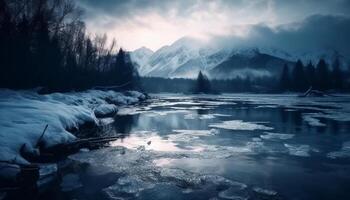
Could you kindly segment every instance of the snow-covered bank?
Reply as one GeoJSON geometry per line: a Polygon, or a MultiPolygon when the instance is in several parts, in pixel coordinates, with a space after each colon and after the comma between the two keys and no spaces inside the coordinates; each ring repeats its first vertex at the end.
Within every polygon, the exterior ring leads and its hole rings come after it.
{"type": "Polygon", "coordinates": [[[39,139],[46,124],[48,124],[48,128],[42,139],[45,145],[49,146],[74,140],[75,138],[68,130],[75,129],[86,123],[92,123],[97,124],[98,121],[96,117],[107,115],[117,111],[117,105],[124,105],[133,104],[145,99],[147,97],[140,92],[132,91],[122,93],[111,91],[90,90],[85,92],[56,93],[45,95],[40,95],[33,91],[20,91],[6,90],[2,89],[0,92],[0,161],[13,161],[14,163],[25,164],[29,163],[19,153],[22,145],[25,143],[26,151],[35,152],[35,147],[39,139]]]}

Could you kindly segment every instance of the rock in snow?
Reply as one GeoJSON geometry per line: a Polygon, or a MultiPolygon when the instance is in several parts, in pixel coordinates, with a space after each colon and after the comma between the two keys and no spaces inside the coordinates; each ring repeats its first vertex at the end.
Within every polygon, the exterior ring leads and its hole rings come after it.
{"type": "Polygon", "coordinates": [[[101,105],[95,108],[94,111],[95,116],[98,118],[113,117],[117,112],[117,107],[115,105],[111,104],[104,104],[102,105],[101,105]]]}
{"type": "Polygon", "coordinates": [[[145,98],[145,95],[136,91],[121,93],[113,91],[107,91],[91,90],[83,92],[60,93],[56,93],[45,95],[40,95],[33,91],[17,91],[1,89],[0,94],[0,157],[1,161],[9,161],[19,164],[28,164],[28,161],[23,158],[19,153],[22,145],[25,144],[27,151],[34,151],[37,142],[46,124],[48,124],[48,128],[45,133],[42,139],[46,146],[52,146],[61,143],[66,143],[76,138],[68,131],[87,123],[93,123],[97,124],[98,121],[96,117],[101,117],[117,111],[116,105],[122,105],[135,103],[145,98]]]}

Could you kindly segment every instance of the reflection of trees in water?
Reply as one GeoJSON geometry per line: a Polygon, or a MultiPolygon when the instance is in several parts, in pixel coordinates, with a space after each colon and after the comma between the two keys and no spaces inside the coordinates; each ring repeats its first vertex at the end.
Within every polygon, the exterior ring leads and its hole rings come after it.
{"type": "Polygon", "coordinates": [[[197,109],[196,111],[198,115],[202,115],[209,114],[209,110],[207,109],[197,109]]]}
{"type": "Polygon", "coordinates": [[[132,129],[134,124],[137,124],[139,117],[139,115],[117,115],[114,117],[114,121],[112,125],[114,129],[116,134],[122,134],[122,137],[125,137],[129,135],[132,129]]]}

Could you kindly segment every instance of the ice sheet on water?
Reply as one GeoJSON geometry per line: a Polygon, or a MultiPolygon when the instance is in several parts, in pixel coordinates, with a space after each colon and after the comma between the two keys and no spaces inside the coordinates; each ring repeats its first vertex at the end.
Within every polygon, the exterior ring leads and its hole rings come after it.
{"type": "Polygon", "coordinates": [[[203,119],[201,120],[208,119],[213,119],[216,117],[214,115],[210,114],[206,114],[202,115],[199,115],[199,119],[203,119]]]}
{"type": "Polygon", "coordinates": [[[184,117],[184,119],[196,119],[197,115],[192,113],[188,113],[190,114],[186,114],[184,117]]]}
{"type": "Polygon", "coordinates": [[[156,111],[152,111],[148,112],[152,115],[153,114],[155,116],[163,116],[171,114],[183,113],[187,113],[190,111],[186,110],[160,110],[156,111]]]}
{"type": "Polygon", "coordinates": [[[338,151],[331,152],[327,154],[327,157],[332,159],[343,158],[350,158],[350,141],[347,141],[342,144],[342,148],[338,151]]]}
{"type": "Polygon", "coordinates": [[[315,117],[320,116],[320,113],[309,113],[307,114],[303,114],[302,119],[306,122],[311,126],[319,127],[323,127],[327,125],[326,124],[319,122],[321,121],[317,118],[315,117]]]}
{"type": "Polygon", "coordinates": [[[219,117],[231,117],[231,115],[225,114],[213,114],[214,116],[219,117]]]}
{"type": "Polygon", "coordinates": [[[137,197],[141,191],[153,188],[155,184],[141,180],[139,177],[135,176],[130,176],[126,175],[128,176],[120,177],[117,182],[117,183],[108,187],[104,189],[103,188],[103,192],[108,198],[113,199],[123,198],[137,197]]]}
{"type": "Polygon", "coordinates": [[[70,156],[71,159],[83,162],[89,162],[91,165],[104,166],[116,173],[126,174],[113,185],[103,190],[110,197],[118,197],[122,194],[136,195],[143,190],[151,188],[156,184],[161,183],[172,184],[184,189],[196,189],[208,184],[224,186],[227,187],[246,188],[246,185],[223,177],[218,175],[202,174],[184,170],[180,168],[172,168],[165,165],[157,166],[157,160],[167,158],[173,159],[178,158],[183,158],[184,154],[169,154],[157,152],[130,150],[123,148],[108,148],[88,152],[90,153],[80,153],[70,156]]]}
{"type": "Polygon", "coordinates": [[[176,129],[172,131],[179,134],[173,135],[169,135],[170,138],[177,139],[177,136],[181,136],[186,135],[192,136],[197,138],[199,136],[208,136],[215,135],[219,133],[219,130],[215,129],[205,130],[199,130],[183,129],[176,129]],[[176,137],[171,137],[174,136],[176,137]]]}
{"type": "Polygon", "coordinates": [[[120,146],[125,147],[129,149],[141,149],[159,151],[169,151],[173,152],[178,151],[183,151],[181,148],[177,147],[176,143],[170,140],[166,140],[161,137],[155,133],[153,132],[147,132],[150,134],[145,134],[141,135],[141,134],[132,135],[129,137],[122,140],[117,140],[110,143],[111,146],[120,146]]]}
{"type": "Polygon", "coordinates": [[[260,138],[267,140],[277,140],[275,139],[281,140],[285,140],[290,139],[294,137],[294,134],[287,134],[275,133],[269,132],[265,132],[264,131],[265,135],[260,135],[260,138]]]}
{"type": "Polygon", "coordinates": [[[196,114],[191,113],[187,114],[183,117],[186,119],[195,119],[197,118],[202,120],[207,119],[213,119],[217,116],[214,114],[203,114],[201,115],[197,114],[196,114]]]}
{"type": "Polygon", "coordinates": [[[146,112],[149,110],[151,109],[146,107],[145,107],[141,109],[142,108],[134,107],[121,107],[118,112],[117,115],[134,115],[146,112]]]}
{"type": "Polygon", "coordinates": [[[250,122],[245,122],[241,120],[232,120],[230,121],[224,121],[220,123],[214,123],[209,125],[209,127],[225,129],[234,130],[245,130],[249,131],[260,130],[273,130],[273,128],[261,124],[250,122]]]}
{"type": "Polygon", "coordinates": [[[63,191],[71,191],[79,188],[82,187],[81,181],[80,180],[79,175],[75,174],[65,174],[67,175],[63,176],[61,184],[60,184],[62,192],[63,191]]]}
{"type": "Polygon", "coordinates": [[[274,196],[277,195],[277,192],[272,190],[265,189],[258,187],[254,187],[253,190],[254,191],[257,193],[270,196],[274,196]]]}
{"type": "Polygon", "coordinates": [[[290,155],[298,156],[303,157],[309,157],[310,155],[310,151],[316,151],[313,149],[308,145],[291,144],[284,144],[284,145],[288,150],[290,155]]]}

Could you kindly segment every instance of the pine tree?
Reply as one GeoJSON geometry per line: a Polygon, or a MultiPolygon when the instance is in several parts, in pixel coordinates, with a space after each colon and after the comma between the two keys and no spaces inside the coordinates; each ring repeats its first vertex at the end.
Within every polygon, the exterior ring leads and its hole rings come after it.
{"type": "Polygon", "coordinates": [[[341,89],[339,90],[343,89],[343,77],[342,72],[340,68],[340,64],[339,59],[336,59],[333,65],[332,77],[333,85],[332,83],[333,89],[341,89]]]}
{"type": "Polygon", "coordinates": [[[29,28],[29,23],[26,16],[24,14],[19,24],[17,26],[18,31],[16,43],[17,51],[17,55],[22,59],[16,59],[15,65],[17,65],[16,70],[18,74],[15,79],[16,85],[19,88],[25,88],[29,86],[30,82],[30,77],[27,76],[31,73],[31,59],[30,61],[31,53],[30,47],[31,43],[31,36],[29,28]]]}
{"type": "Polygon", "coordinates": [[[290,89],[290,80],[289,69],[287,64],[285,64],[283,68],[282,73],[280,79],[280,89],[281,91],[285,91],[290,89]]]}
{"type": "Polygon", "coordinates": [[[116,57],[116,59],[113,71],[113,76],[115,77],[116,83],[119,86],[123,89],[134,89],[138,87],[138,80],[139,76],[136,70],[132,64],[130,60],[129,55],[125,53],[124,49],[120,49],[116,57]]]}
{"type": "Polygon", "coordinates": [[[195,93],[210,93],[211,91],[211,85],[209,80],[206,75],[205,75],[200,71],[197,78],[195,87],[194,92],[195,93]]]}
{"type": "Polygon", "coordinates": [[[317,65],[316,70],[316,77],[317,79],[316,84],[316,88],[320,90],[326,90],[330,88],[331,87],[330,78],[330,74],[328,66],[325,61],[324,59],[320,59],[317,65]]]}
{"type": "Polygon", "coordinates": [[[313,87],[315,84],[315,68],[311,61],[310,61],[306,67],[306,71],[305,75],[306,73],[307,86],[309,87],[313,87]]]}
{"type": "Polygon", "coordinates": [[[306,88],[307,90],[305,74],[304,70],[304,66],[300,59],[296,63],[292,73],[293,79],[292,88],[293,86],[294,91],[304,91],[306,88]]]}

